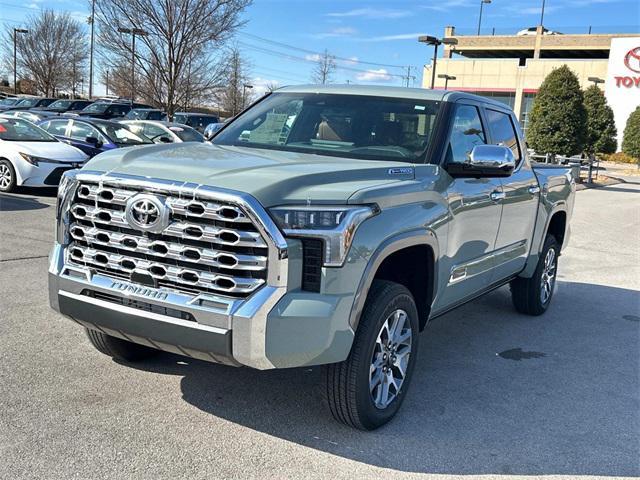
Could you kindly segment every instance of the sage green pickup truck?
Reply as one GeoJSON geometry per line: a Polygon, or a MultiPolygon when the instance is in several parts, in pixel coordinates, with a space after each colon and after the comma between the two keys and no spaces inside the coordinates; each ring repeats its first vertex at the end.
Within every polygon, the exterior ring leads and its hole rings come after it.
{"type": "Polygon", "coordinates": [[[491,290],[509,283],[515,308],[523,314],[540,315],[547,311],[554,293],[558,258],[567,241],[576,185],[568,168],[531,165],[517,120],[505,104],[463,93],[402,88],[351,86],[285,87],[263,98],[228,124],[207,144],[158,145],[106,152],[95,157],[81,169],[66,173],[58,191],[56,240],[49,262],[50,303],[54,309],[83,326],[96,350],[123,361],[139,361],[160,350],[219,363],[263,369],[322,366],[326,400],[335,419],[359,429],[373,429],[389,421],[400,408],[415,370],[420,334],[431,320],[491,290]]]}

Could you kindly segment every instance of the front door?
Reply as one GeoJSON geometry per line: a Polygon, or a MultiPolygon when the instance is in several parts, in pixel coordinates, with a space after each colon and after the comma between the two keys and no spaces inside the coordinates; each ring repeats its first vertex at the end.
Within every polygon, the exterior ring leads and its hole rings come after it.
{"type": "MultiPolygon", "coordinates": [[[[500,200],[502,189],[500,178],[452,178],[443,170],[442,175],[448,178],[449,182],[446,194],[450,216],[446,252],[440,252],[440,293],[434,305],[434,313],[447,309],[469,298],[491,284],[492,278],[493,253],[500,222],[502,206],[500,200]]],[[[488,136],[481,118],[480,110],[477,105],[457,104],[455,108],[453,122],[449,139],[445,163],[466,162],[474,146],[487,143],[488,136]]]]}

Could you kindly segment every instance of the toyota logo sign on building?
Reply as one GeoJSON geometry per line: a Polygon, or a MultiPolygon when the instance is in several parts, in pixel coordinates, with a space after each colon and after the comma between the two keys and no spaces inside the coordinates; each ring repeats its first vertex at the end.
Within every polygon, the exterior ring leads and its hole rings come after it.
{"type": "Polygon", "coordinates": [[[624,63],[626,67],[630,70],[635,73],[640,73],[640,46],[630,49],[624,59],[624,63]]]}

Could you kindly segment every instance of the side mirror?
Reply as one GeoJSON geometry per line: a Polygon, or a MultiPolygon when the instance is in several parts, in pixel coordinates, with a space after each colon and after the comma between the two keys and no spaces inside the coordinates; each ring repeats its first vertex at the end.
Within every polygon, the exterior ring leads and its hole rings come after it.
{"type": "Polygon", "coordinates": [[[511,149],[507,147],[499,145],[476,145],[471,152],[467,161],[460,163],[451,163],[447,164],[446,168],[450,175],[457,177],[507,177],[511,175],[516,165],[515,158],[511,149]]]}
{"type": "Polygon", "coordinates": [[[93,145],[94,147],[99,148],[102,146],[102,142],[97,138],[92,136],[87,136],[85,139],[86,142],[93,145]]]}
{"type": "Polygon", "coordinates": [[[159,141],[162,143],[173,143],[173,140],[170,138],[166,136],[163,136],[159,138],[159,141]]]}

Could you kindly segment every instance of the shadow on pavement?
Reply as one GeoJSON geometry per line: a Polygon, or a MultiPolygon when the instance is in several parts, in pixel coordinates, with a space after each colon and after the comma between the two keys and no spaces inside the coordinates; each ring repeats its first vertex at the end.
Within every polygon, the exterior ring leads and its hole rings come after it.
{"type": "Polygon", "coordinates": [[[52,206],[41,202],[36,198],[13,195],[8,195],[0,193],[0,211],[23,211],[43,209],[52,206]]]}
{"type": "Polygon", "coordinates": [[[506,287],[434,321],[421,336],[421,350],[413,383],[399,415],[390,424],[374,432],[357,432],[334,422],[320,399],[321,368],[262,371],[226,367],[166,354],[146,363],[131,365],[144,370],[182,376],[181,387],[184,400],[206,412],[257,431],[349,459],[399,471],[445,474],[596,475],[640,475],[639,450],[640,413],[639,322],[630,320],[640,315],[640,295],[637,291],[590,284],[560,282],[553,306],[543,317],[528,317],[514,313],[506,287]]]}

